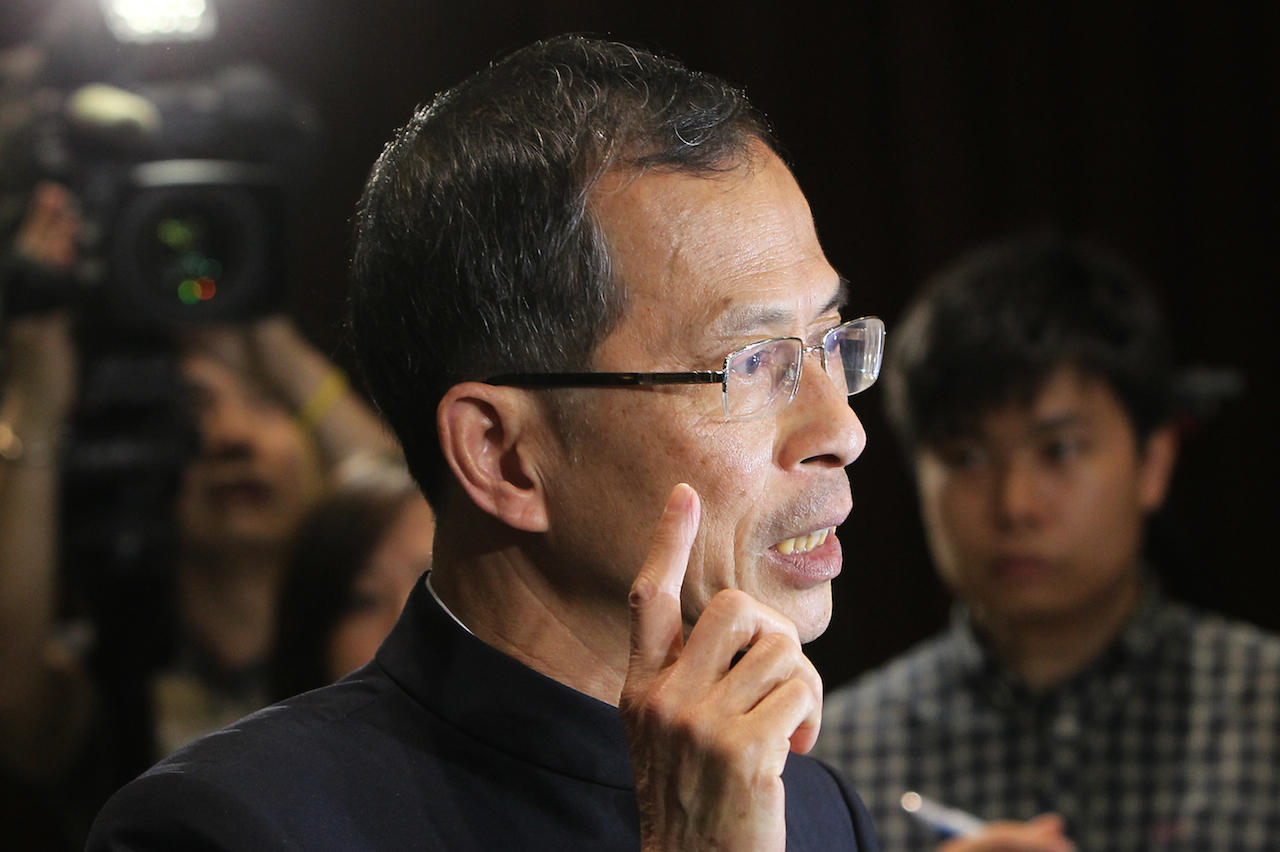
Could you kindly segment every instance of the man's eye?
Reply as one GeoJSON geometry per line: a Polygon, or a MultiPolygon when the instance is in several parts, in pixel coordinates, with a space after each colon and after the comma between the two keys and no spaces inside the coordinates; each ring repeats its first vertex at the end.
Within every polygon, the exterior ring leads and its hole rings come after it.
{"type": "Polygon", "coordinates": [[[1084,448],[1082,442],[1074,438],[1058,438],[1047,442],[1042,449],[1043,456],[1051,462],[1058,463],[1069,461],[1079,456],[1084,448]]]}
{"type": "Polygon", "coordinates": [[[759,350],[746,355],[746,356],[740,359],[737,371],[741,374],[748,376],[753,376],[768,363],[768,353],[763,350],[759,350]]]}
{"type": "Polygon", "coordinates": [[[950,467],[957,470],[973,470],[986,463],[986,455],[979,447],[971,445],[956,445],[945,448],[941,454],[943,461],[950,467]]]}

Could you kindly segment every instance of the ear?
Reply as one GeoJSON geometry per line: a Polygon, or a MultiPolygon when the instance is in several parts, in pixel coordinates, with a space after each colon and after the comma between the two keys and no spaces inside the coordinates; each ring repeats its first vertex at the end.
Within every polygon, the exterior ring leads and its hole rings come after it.
{"type": "Polygon", "coordinates": [[[548,525],[545,495],[538,469],[547,424],[540,408],[523,391],[476,382],[464,382],[449,388],[437,408],[437,423],[443,454],[460,486],[480,509],[514,528],[530,532],[544,532],[548,525]]]}
{"type": "Polygon", "coordinates": [[[1154,511],[1164,502],[1178,453],[1179,444],[1177,428],[1171,424],[1156,429],[1146,439],[1139,462],[1139,497],[1142,507],[1148,512],[1154,511]]]}

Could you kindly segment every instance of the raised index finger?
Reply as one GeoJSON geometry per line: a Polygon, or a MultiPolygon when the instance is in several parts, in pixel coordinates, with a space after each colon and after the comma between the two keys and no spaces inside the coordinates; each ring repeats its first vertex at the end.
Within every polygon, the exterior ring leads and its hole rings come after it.
{"type": "Polygon", "coordinates": [[[651,549],[632,586],[629,597],[631,616],[631,668],[640,667],[652,673],[673,661],[683,644],[683,622],[680,604],[680,593],[700,518],[700,501],[695,489],[681,482],[673,489],[654,533],[651,549]]]}

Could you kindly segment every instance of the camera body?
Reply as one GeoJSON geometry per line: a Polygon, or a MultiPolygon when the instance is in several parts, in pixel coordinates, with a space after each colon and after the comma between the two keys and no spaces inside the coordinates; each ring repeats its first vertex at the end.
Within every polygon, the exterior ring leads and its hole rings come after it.
{"type": "Polygon", "coordinates": [[[308,107],[261,67],[232,65],[207,78],[135,85],[128,89],[100,84],[84,85],[67,97],[62,113],[61,156],[84,208],[86,220],[86,261],[80,277],[95,313],[116,325],[247,321],[281,309],[286,297],[287,256],[297,189],[310,163],[316,123],[308,107]]]}
{"type": "Polygon", "coordinates": [[[52,275],[11,255],[0,284],[0,317],[67,307],[83,319],[124,327],[210,321],[238,323],[280,310],[286,299],[287,259],[297,191],[312,162],[317,124],[309,107],[260,66],[228,66],[204,78],[118,85],[94,82],[40,98],[18,145],[32,165],[27,172],[66,184],[78,199],[84,221],[80,262],[72,275],[52,275]]]}
{"type": "Polygon", "coordinates": [[[106,301],[118,322],[137,320],[170,323],[249,320],[280,309],[284,292],[287,203],[277,170],[266,164],[218,160],[177,159],[132,165],[122,183],[109,229],[106,301]]]}

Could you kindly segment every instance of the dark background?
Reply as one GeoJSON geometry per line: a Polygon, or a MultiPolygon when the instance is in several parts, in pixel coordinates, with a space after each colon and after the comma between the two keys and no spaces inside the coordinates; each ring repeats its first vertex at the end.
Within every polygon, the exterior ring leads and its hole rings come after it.
{"type": "MultiPolygon", "coordinates": [[[[1052,223],[1125,254],[1157,287],[1172,319],[1183,364],[1234,368],[1244,378],[1245,392],[1190,432],[1170,504],[1156,523],[1152,546],[1175,595],[1280,629],[1275,556],[1269,550],[1279,471],[1270,398],[1276,387],[1278,170],[1280,147],[1280,4],[1177,2],[809,2],[602,2],[587,0],[413,2],[409,0],[223,0],[220,41],[198,54],[172,50],[157,61],[173,73],[194,73],[232,59],[262,62],[304,93],[316,109],[322,146],[290,252],[290,286],[307,330],[344,360],[339,329],[350,213],[368,168],[391,132],[420,103],[492,58],[541,36],[572,30],[606,34],[665,51],[744,86],[773,121],[812,206],[828,257],[854,284],[851,311],[883,315],[890,329],[919,283],[962,250],[1015,229],[1052,223]]],[[[846,554],[832,629],[810,649],[829,686],[838,684],[921,638],[945,619],[946,601],[928,566],[909,477],[884,423],[877,389],[855,400],[870,437],[870,450],[852,468],[856,510],[841,534],[846,554]]],[[[0,28],[5,45],[32,36],[51,0],[4,0],[0,28]]]]}

